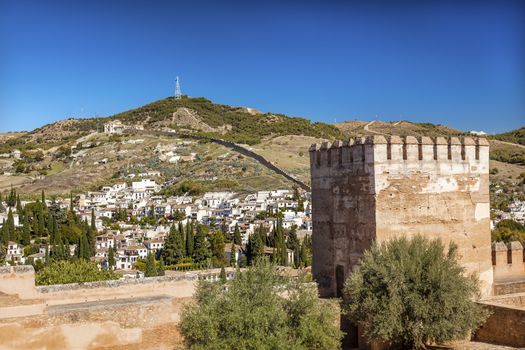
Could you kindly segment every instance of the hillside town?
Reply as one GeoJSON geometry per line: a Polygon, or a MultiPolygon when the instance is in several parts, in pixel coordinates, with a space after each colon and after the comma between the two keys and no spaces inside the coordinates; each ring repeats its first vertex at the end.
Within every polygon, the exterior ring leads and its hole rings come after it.
{"type": "MultiPolygon", "coordinates": [[[[144,261],[150,253],[158,258],[164,248],[172,227],[177,226],[184,227],[197,224],[204,225],[211,230],[219,229],[227,239],[224,248],[224,260],[232,264],[246,265],[251,236],[262,230],[267,237],[279,229],[293,232],[300,241],[311,236],[312,229],[310,194],[299,190],[279,189],[246,194],[231,192],[207,192],[200,196],[183,195],[166,197],[159,194],[163,186],[150,179],[142,179],[139,181],[117,182],[110,186],[104,186],[99,190],[65,198],[43,199],[47,207],[56,207],[66,211],[72,209],[81,221],[91,223],[96,234],[94,244],[94,255],[91,260],[96,261],[100,269],[111,269],[125,271],[136,270],[135,264],[139,261],[144,261]]],[[[6,241],[5,264],[44,264],[55,247],[51,242],[40,242],[37,253],[27,249],[20,241],[6,241]]],[[[18,204],[11,206],[6,202],[1,202],[0,227],[6,225],[11,221],[15,229],[23,230],[24,223],[18,212],[32,202],[18,200],[18,204]]],[[[294,265],[296,251],[290,246],[286,258],[287,264],[294,265]]],[[[74,257],[78,248],[76,244],[69,244],[68,250],[70,257],[74,257]]],[[[274,248],[266,246],[263,254],[271,256],[275,253],[274,248]]],[[[212,267],[207,262],[201,268],[212,267]]],[[[31,239],[30,245],[35,246],[35,239],[31,239]]]]}

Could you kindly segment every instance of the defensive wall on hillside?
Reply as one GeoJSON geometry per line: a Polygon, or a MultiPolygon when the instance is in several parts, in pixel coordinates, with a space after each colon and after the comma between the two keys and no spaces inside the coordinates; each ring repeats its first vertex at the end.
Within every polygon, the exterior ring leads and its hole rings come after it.
{"type": "MultiPolygon", "coordinates": [[[[48,350],[59,349],[73,349],[77,350],[102,348],[107,349],[173,349],[182,348],[182,339],[177,328],[183,305],[191,301],[198,280],[217,280],[221,271],[214,270],[170,276],[47,286],[35,286],[34,271],[31,266],[0,267],[0,349],[28,349],[43,348],[48,350]]],[[[227,272],[229,278],[235,273],[232,269],[227,272]]]]}
{"type": "Polygon", "coordinates": [[[242,145],[220,139],[202,135],[197,135],[186,133],[181,133],[170,131],[139,130],[137,129],[129,129],[124,132],[127,133],[136,133],[149,135],[162,136],[199,139],[208,141],[222,145],[253,159],[274,172],[283,176],[288,180],[293,182],[305,191],[309,191],[310,187],[306,184],[291,174],[280,168],[259,154],[249,149],[242,145]]]}

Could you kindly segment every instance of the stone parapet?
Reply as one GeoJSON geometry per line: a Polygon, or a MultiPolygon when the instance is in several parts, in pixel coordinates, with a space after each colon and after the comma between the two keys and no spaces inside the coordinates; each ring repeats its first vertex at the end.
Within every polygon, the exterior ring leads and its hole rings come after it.
{"type": "Polygon", "coordinates": [[[513,241],[506,244],[502,242],[496,242],[492,243],[492,260],[494,275],[494,280],[497,282],[504,282],[525,280],[525,253],[524,246],[518,241],[513,241]]]}
{"type": "Polygon", "coordinates": [[[325,142],[319,145],[313,144],[309,149],[312,169],[323,167],[350,167],[355,164],[383,161],[396,162],[443,161],[464,161],[477,164],[481,161],[488,161],[488,141],[483,138],[461,137],[439,137],[433,138],[408,136],[404,137],[394,136],[387,137],[380,135],[373,136],[353,138],[343,141],[338,140],[331,144],[325,142]]]}

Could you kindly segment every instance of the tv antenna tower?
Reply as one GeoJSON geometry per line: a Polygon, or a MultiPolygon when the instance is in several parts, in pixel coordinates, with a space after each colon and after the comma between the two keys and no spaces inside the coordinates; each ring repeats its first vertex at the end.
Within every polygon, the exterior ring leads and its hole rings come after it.
{"type": "Polygon", "coordinates": [[[182,95],[179,81],[179,77],[177,75],[176,80],[175,95],[175,99],[181,99],[182,95]]]}

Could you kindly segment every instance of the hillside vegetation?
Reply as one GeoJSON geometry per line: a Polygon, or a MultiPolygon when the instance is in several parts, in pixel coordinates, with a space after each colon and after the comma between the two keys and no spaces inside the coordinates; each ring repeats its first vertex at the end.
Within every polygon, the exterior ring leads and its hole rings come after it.
{"type": "Polygon", "coordinates": [[[521,128],[507,132],[491,136],[491,138],[496,139],[502,141],[516,143],[521,145],[525,145],[525,127],[521,127],[521,128]]]}
{"type": "Polygon", "coordinates": [[[212,128],[221,128],[227,132],[199,132],[212,136],[235,142],[254,145],[261,142],[262,137],[270,135],[278,136],[289,135],[301,135],[332,139],[340,138],[342,134],[337,127],[323,123],[312,123],[309,119],[289,117],[281,114],[257,113],[250,113],[246,108],[215,104],[204,98],[192,98],[184,97],[178,100],[171,97],[129,111],[124,112],[111,117],[129,124],[143,123],[145,129],[153,129],[167,124],[174,129],[180,129],[179,125],[168,123],[179,108],[187,108],[196,113],[203,123],[212,128]]]}
{"type": "MultiPolygon", "coordinates": [[[[101,134],[104,123],[113,120],[121,120],[125,125],[140,126],[150,130],[174,129],[181,133],[208,136],[250,145],[251,149],[290,174],[305,182],[309,182],[309,144],[367,135],[464,136],[464,132],[446,126],[404,121],[394,122],[379,122],[349,121],[337,124],[315,123],[303,118],[293,118],[281,114],[263,113],[247,108],[215,104],[204,98],[194,98],[184,97],[177,100],[170,97],[105,118],[74,119],[70,118],[43,126],[30,132],[0,134],[0,153],[7,154],[18,148],[22,153],[22,160],[4,156],[0,161],[0,191],[16,186],[22,187],[25,192],[37,193],[44,188],[54,193],[66,193],[70,190],[96,189],[103,184],[109,184],[118,179],[134,164],[145,170],[159,170],[163,172],[160,181],[175,178],[179,184],[189,180],[191,185],[201,190],[226,189],[249,191],[291,186],[290,182],[249,158],[244,158],[234,151],[214,143],[198,142],[186,147],[184,154],[197,153],[196,161],[175,165],[158,164],[154,149],[157,144],[172,143],[176,140],[148,137],[140,146],[121,143],[134,137],[101,134]],[[76,155],[81,150],[84,154],[76,155]]],[[[525,150],[523,134],[525,128],[490,136],[491,150],[491,177],[501,183],[519,183],[525,170],[525,150]]]]}

